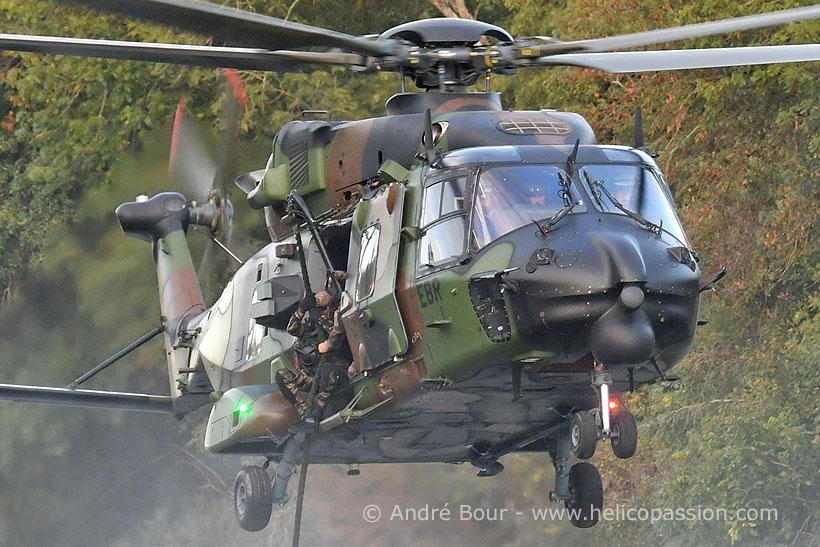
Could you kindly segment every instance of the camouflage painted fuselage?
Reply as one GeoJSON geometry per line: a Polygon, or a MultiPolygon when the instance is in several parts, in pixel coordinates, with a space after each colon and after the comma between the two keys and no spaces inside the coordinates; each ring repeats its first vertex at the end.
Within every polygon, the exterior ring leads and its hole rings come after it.
{"type": "MultiPolygon", "coordinates": [[[[466,461],[474,455],[470,447],[507,444],[562,423],[571,411],[596,407],[597,396],[589,381],[594,362],[609,366],[616,394],[652,381],[680,361],[690,348],[696,328],[700,272],[682,229],[651,229],[621,212],[602,209],[581,177],[587,166],[633,166],[654,179],[674,210],[667,187],[651,157],[639,150],[596,145],[593,132],[580,115],[548,111],[503,112],[494,95],[398,96],[392,102],[409,101],[390,116],[354,122],[294,121],[278,135],[265,177],[248,197],[254,205],[281,209],[281,200],[294,188],[304,194],[317,218],[323,212],[322,235],[334,267],[349,272],[341,308],[353,359],[350,392],[338,395],[338,407],[357,394],[354,410],[366,411],[387,400],[372,414],[337,425],[314,437],[311,459],[320,462],[466,461]],[[546,230],[541,228],[553,215],[542,216],[479,244],[475,228],[481,177],[498,166],[547,165],[572,178],[571,192],[581,204],[546,230]],[[437,159],[431,164],[423,160],[424,116],[420,107],[432,107],[437,159]],[[452,207],[432,206],[436,187],[457,179],[460,190],[452,207]],[[577,141],[574,163],[567,163],[577,141]]],[[[303,293],[295,238],[274,225],[278,239],[244,263],[213,307],[188,322],[192,338],[191,367],[206,371],[217,399],[206,434],[206,446],[212,451],[274,454],[286,428],[298,419],[272,384],[276,369],[293,366],[293,339],[283,328],[303,293]],[[236,410],[244,401],[255,410],[245,414],[236,410]]],[[[326,269],[313,241],[306,255],[312,291],[323,289],[326,269]]],[[[549,450],[553,441],[547,436],[521,450],[549,450]]],[[[308,248],[310,234],[304,229],[302,238],[308,248]]]]}

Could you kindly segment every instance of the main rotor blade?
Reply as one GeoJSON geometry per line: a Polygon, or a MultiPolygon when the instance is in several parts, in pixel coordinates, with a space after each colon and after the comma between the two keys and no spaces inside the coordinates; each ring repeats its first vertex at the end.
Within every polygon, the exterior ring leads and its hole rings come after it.
{"type": "Polygon", "coordinates": [[[348,51],[369,54],[385,54],[394,47],[395,43],[383,41],[379,42],[313,26],[297,23],[213,3],[197,0],[61,0],[66,2],[79,3],[94,9],[145,20],[212,37],[229,44],[248,47],[259,47],[267,49],[283,49],[318,46],[342,48],[348,51]]]}
{"type": "Polygon", "coordinates": [[[621,73],[708,68],[810,61],[820,61],[820,44],[793,45],[677,50],[668,50],[624,52],[583,53],[554,55],[540,58],[539,65],[565,65],[592,68],[608,72],[621,73]]]}
{"type": "Polygon", "coordinates": [[[820,5],[811,6],[708,22],[601,38],[545,44],[536,48],[541,55],[548,55],[552,53],[577,52],[605,52],[667,42],[748,30],[812,19],[820,18],[820,5]]]}
{"type": "Polygon", "coordinates": [[[22,35],[0,34],[0,50],[6,50],[65,55],[178,64],[214,68],[234,68],[242,70],[259,70],[283,72],[299,72],[311,64],[339,64],[353,66],[366,66],[366,58],[357,54],[334,52],[303,52],[271,51],[259,49],[154,43],[22,35]]]}

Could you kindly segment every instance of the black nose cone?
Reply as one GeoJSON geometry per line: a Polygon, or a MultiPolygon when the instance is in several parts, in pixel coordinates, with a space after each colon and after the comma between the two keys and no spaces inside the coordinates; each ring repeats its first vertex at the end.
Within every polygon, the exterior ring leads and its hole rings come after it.
{"type": "Polygon", "coordinates": [[[648,317],[640,308],[645,296],[639,286],[630,285],[623,288],[616,303],[590,326],[586,335],[590,350],[594,358],[598,363],[609,366],[623,366],[638,365],[647,361],[651,358],[655,348],[655,335],[648,317]]]}

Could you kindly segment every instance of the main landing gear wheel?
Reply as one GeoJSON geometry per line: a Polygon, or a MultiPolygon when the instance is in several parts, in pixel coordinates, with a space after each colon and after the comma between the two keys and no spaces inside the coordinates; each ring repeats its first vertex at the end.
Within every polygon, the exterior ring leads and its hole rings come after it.
{"type": "Polygon", "coordinates": [[[570,437],[572,454],[581,459],[586,459],[591,458],[594,454],[596,449],[598,438],[598,433],[596,420],[594,415],[589,412],[582,411],[574,414],[570,420],[570,437]]]}
{"type": "Polygon", "coordinates": [[[600,473],[594,465],[582,462],[571,466],[569,477],[569,488],[571,496],[565,503],[566,508],[571,511],[570,521],[573,526],[580,528],[589,528],[598,523],[603,507],[603,488],[600,473]]]}
{"type": "Polygon", "coordinates": [[[236,478],[234,488],[234,506],[237,519],[241,527],[247,531],[259,531],[266,527],[270,519],[272,510],[272,492],[270,479],[263,468],[256,466],[246,466],[241,469],[236,478]]]}
{"type": "Polygon", "coordinates": [[[636,419],[632,413],[624,409],[622,410],[613,417],[611,433],[611,445],[615,456],[621,459],[627,459],[632,457],[636,452],[638,440],[638,433],[636,419]]]}

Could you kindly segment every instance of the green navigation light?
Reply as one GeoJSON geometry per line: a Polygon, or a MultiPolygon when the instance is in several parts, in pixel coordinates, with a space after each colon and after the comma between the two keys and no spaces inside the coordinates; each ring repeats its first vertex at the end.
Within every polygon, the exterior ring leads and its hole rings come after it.
{"type": "Polygon", "coordinates": [[[247,403],[242,403],[238,408],[239,413],[244,414],[249,412],[250,410],[250,405],[247,403]]]}

